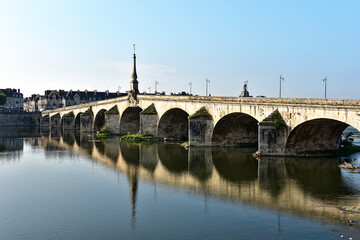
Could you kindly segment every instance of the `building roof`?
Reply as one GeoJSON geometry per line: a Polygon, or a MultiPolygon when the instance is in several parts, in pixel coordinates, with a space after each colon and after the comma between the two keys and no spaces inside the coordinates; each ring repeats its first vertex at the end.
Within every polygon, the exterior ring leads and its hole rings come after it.
{"type": "Polygon", "coordinates": [[[112,92],[107,91],[103,92],[93,91],[86,91],[88,90],[83,91],[77,90],[78,91],[69,90],[71,91],[57,90],[46,90],[44,95],[42,96],[37,94],[33,94],[31,97],[27,98],[26,97],[26,101],[35,101],[42,98],[50,98],[72,100],[103,100],[127,95],[126,93],[112,92]]]}
{"type": "Polygon", "coordinates": [[[19,91],[19,90],[8,88],[4,89],[0,89],[0,93],[6,94],[5,95],[8,97],[21,97],[21,98],[23,97],[22,93],[17,92],[19,91]]]}

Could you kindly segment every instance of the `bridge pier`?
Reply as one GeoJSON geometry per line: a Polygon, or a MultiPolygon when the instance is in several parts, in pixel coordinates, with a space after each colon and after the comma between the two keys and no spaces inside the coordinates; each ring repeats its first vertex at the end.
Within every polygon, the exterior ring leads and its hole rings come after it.
{"type": "Polygon", "coordinates": [[[192,146],[211,146],[212,144],[212,138],[211,140],[213,130],[214,128],[213,119],[195,118],[196,119],[190,118],[189,121],[189,145],[192,146]]]}
{"type": "Polygon", "coordinates": [[[266,122],[261,122],[259,123],[258,134],[258,154],[261,155],[285,155],[285,147],[288,134],[287,126],[285,126],[281,129],[272,123],[266,122]]]}
{"type": "Polygon", "coordinates": [[[50,127],[50,119],[49,115],[46,115],[40,118],[40,127],[42,128],[46,128],[50,127]]]}
{"type": "Polygon", "coordinates": [[[140,114],[140,131],[142,135],[149,134],[155,136],[157,135],[157,127],[159,119],[158,115],[156,114],[140,114]]]}
{"type": "Polygon", "coordinates": [[[75,120],[74,115],[64,115],[62,119],[62,126],[63,130],[73,130],[75,127],[75,120]]]}
{"type": "Polygon", "coordinates": [[[86,114],[84,113],[80,115],[80,131],[91,131],[89,132],[93,131],[93,115],[91,114],[86,114]]]}
{"type": "Polygon", "coordinates": [[[189,124],[188,130],[189,146],[211,146],[212,144],[212,135],[214,128],[213,118],[212,116],[205,107],[202,107],[193,114],[194,115],[189,116],[188,124],[189,124]]]}
{"type": "Polygon", "coordinates": [[[157,136],[157,131],[159,119],[158,114],[154,105],[155,104],[152,104],[144,110],[139,113],[140,115],[140,133],[144,135],[147,134],[154,135],[152,136],[157,136]]]}
{"type": "Polygon", "coordinates": [[[61,126],[61,118],[59,113],[57,114],[56,114],[50,117],[50,127],[53,128],[60,128],[61,126]]]}
{"type": "Polygon", "coordinates": [[[105,125],[111,133],[113,133],[118,134],[120,131],[120,117],[119,112],[117,106],[116,106],[105,112],[105,125]]]}

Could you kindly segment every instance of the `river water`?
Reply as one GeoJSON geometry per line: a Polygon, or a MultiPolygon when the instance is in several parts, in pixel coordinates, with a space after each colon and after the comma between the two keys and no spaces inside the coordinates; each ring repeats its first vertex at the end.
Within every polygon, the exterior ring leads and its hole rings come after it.
{"type": "Polygon", "coordinates": [[[97,141],[93,137],[69,132],[40,132],[30,129],[5,129],[0,134],[0,239],[208,239],[339,239],[340,234],[360,240],[360,174],[339,169],[338,164],[345,160],[359,166],[360,153],[338,158],[266,158],[256,159],[251,155],[257,149],[223,148],[193,148],[187,150],[174,143],[140,144],[124,144],[115,140],[97,141]],[[347,220],[359,220],[350,227],[347,220]]]}

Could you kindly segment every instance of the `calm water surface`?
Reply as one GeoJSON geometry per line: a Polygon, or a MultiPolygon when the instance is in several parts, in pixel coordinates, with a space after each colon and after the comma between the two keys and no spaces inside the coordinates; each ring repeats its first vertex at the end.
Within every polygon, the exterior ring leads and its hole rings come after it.
{"type": "Polygon", "coordinates": [[[97,141],[91,137],[67,132],[38,133],[34,130],[20,130],[21,134],[14,130],[0,132],[0,239],[339,239],[340,233],[360,240],[360,213],[347,210],[351,207],[360,207],[360,175],[339,169],[338,164],[345,160],[358,164],[359,154],[338,158],[264,158],[257,160],[251,156],[255,149],[219,148],[194,148],[186,150],[177,144],[123,144],[115,140],[97,141]],[[348,219],[359,220],[354,226],[347,226],[348,219]]]}

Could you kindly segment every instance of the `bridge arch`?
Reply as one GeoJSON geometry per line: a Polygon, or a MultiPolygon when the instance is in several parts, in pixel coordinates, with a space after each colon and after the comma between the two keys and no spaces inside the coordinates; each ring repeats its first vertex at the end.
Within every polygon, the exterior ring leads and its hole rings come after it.
{"type": "Polygon", "coordinates": [[[138,107],[129,107],[125,109],[125,110],[122,114],[120,121],[120,134],[122,134],[124,135],[128,133],[134,134],[140,131],[140,114],[139,114],[142,110],[142,108],[138,107]]]}
{"type": "Polygon", "coordinates": [[[258,121],[253,117],[245,113],[235,112],[237,113],[231,113],[221,118],[216,124],[213,131],[212,138],[212,145],[241,146],[247,146],[256,145],[258,140],[258,121]]]}
{"type": "Polygon", "coordinates": [[[303,152],[324,151],[331,150],[335,150],[339,148],[341,141],[341,135],[346,128],[350,126],[350,125],[344,122],[338,120],[326,118],[318,118],[309,120],[299,124],[293,128],[288,137],[286,142],[285,149],[285,154],[297,154],[303,152]]]}
{"type": "Polygon", "coordinates": [[[99,110],[95,116],[94,123],[94,129],[95,131],[99,131],[104,125],[105,127],[105,115],[106,109],[102,109],[100,110],[99,110]]]}
{"type": "Polygon", "coordinates": [[[158,136],[164,138],[170,138],[180,140],[187,140],[188,138],[188,118],[189,114],[185,111],[179,108],[172,108],[164,113],[161,117],[159,121],[157,133],[158,136]]]}

